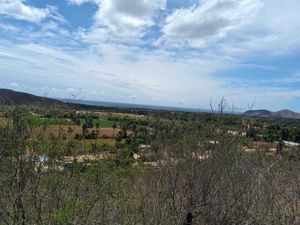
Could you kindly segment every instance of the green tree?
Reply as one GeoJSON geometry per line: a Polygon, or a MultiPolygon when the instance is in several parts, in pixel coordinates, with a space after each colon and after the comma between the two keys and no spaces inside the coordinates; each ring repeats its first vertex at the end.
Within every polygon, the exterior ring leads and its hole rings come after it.
{"type": "Polygon", "coordinates": [[[115,129],[117,128],[117,124],[115,122],[112,124],[113,132],[113,138],[115,138],[115,129]]]}

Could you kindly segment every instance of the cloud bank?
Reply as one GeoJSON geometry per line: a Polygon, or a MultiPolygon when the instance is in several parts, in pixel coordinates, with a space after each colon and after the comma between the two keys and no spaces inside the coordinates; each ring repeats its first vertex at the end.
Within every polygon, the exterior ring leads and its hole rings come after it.
{"type": "Polygon", "coordinates": [[[300,3],[292,0],[282,2],[267,0],[194,0],[181,6],[180,1],[167,0],[65,0],[63,6],[54,5],[35,5],[33,1],[13,0],[2,0],[0,4],[0,79],[6,86],[40,94],[46,91],[57,97],[67,97],[70,93],[78,95],[85,99],[124,102],[204,108],[208,108],[211,99],[216,102],[225,95],[229,103],[245,111],[249,102],[256,98],[256,108],[266,107],[270,109],[293,108],[300,111],[300,105],[295,104],[299,98],[300,83],[287,81],[298,80],[299,69],[297,62],[300,43],[297,33],[300,28],[300,17],[298,11],[300,3]],[[76,15],[67,14],[67,9],[80,13],[84,6],[89,11],[85,12],[92,24],[84,27],[76,24],[76,15]]]}

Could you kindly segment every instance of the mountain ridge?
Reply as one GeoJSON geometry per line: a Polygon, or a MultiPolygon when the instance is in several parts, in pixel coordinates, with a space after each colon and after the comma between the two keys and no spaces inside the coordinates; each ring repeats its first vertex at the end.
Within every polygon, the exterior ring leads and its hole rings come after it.
{"type": "Polygon", "coordinates": [[[285,109],[275,112],[264,109],[259,109],[257,110],[249,110],[242,114],[245,116],[253,117],[270,118],[276,118],[293,119],[300,119],[300,113],[295,112],[291,110],[285,109]]]}
{"type": "Polygon", "coordinates": [[[192,112],[210,112],[207,110],[202,110],[194,108],[184,108],[164,106],[147,105],[127,103],[108,102],[87,100],[74,99],[54,98],[42,97],[30,94],[23,92],[14,91],[14,90],[0,88],[0,106],[7,105],[19,105],[48,104],[54,104],[71,108],[78,110],[79,109],[102,109],[107,108],[130,109],[153,110],[173,111],[192,112]]]}
{"type": "Polygon", "coordinates": [[[15,91],[13,90],[0,88],[0,106],[9,105],[19,105],[34,104],[32,105],[41,104],[59,105],[63,105],[66,104],[61,101],[54,99],[50,99],[52,98],[38,96],[31,94],[23,92],[15,91]]]}
{"type": "MultiPolygon", "coordinates": [[[[9,89],[0,88],[0,106],[11,105],[39,105],[43,104],[48,105],[56,105],[76,108],[85,107],[97,108],[101,106],[94,105],[89,101],[90,105],[86,105],[79,102],[78,103],[72,102],[65,102],[64,100],[60,100],[51,98],[38,96],[31,94],[23,92],[16,91],[9,89]]],[[[287,109],[279,110],[281,111],[274,112],[264,109],[260,109],[256,110],[252,110],[246,111],[241,115],[250,117],[271,118],[275,118],[296,119],[300,119],[300,113],[295,112],[287,109]]]]}

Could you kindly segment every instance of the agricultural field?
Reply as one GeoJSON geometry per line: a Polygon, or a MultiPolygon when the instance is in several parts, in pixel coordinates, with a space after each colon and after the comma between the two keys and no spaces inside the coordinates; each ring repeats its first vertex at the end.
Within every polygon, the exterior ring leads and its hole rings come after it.
{"type": "MultiPolygon", "coordinates": [[[[174,206],[179,209],[191,204],[186,196],[193,196],[195,210],[204,212],[209,206],[211,211],[220,211],[220,215],[235,217],[237,212],[242,212],[238,218],[243,219],[243,213],[249,211],[244,224],[254,214],[260,215],[257,208],[267,210],[269,215],[280,212],[282,207],[291,213],[296,210],[290,204],[291,199],[295,201],[300,198],[297,194],[299,169],[297,165],[300,160],[299,148],[296,142],[300,129],[300,122],[288,120],[268,120],[231,115],[221,115],[197,113],[169,112],[146,112],[139,116],[126,116],[113,119],[113,112],[109,112],[106,118],[93,111],[87,111],[83,114],[74,113],[74,111],[62,110],[59,115],[40,110],[37,113],[15,108],[2,119],[7,122],[0,125],[0,175],[1,181],[5,181],[0,191],[1,196],[8,193],[11,198],[0,198],[0,206],[9,210],[6,206],[15,204],[11,200],[19,190],[7,185],[12,179],[16,183],[25,178],[22,199],[25,209],[34,213],[39,196],[47,197],[48,201],[41,201],[42,209],[40,217],[33,213],[26,214],[30,225],[39,218],[45,221],[49,220],[58,225],[71,224],[83,217],[77,215],[83,213],[91,225],[98,218],[107,215],[111,218],[118,218],[120,210],[128,220],[133,218],[134,222],[129,224],[138,224],[142,217],[139,210],[156,213],[154,224],[160,224],[161,220],[160,211],[181,221],[185,219],[186,213],[174,213],[174,206]],[[272,207],[265,203],[271,199],[267,196],[272,192],[272,207]],[[203,207],[203,193],[208,205],[203,207]],[[86,206],[90,202],[94,203],[92,209],[86,206]],[[62,202],[57,210],[57,198],[62,202]],[[27,176],[20,176],[19,171],[23,171],[27,176]],[[104,214],[97,213],[107,208],[104,214]],[[124,211],[124,205],[128,205],[128,209],[124,211]],[[137,206],[136,210],[132,211],[132,206],[137,206]],[[52,214],[56,219],[47,217],[52,214]],[[233,205],[238,201],[239,205],[233,205]],[[84,213],[90,209],[90,213],[84,213]],[[169,205],[164,202],[173,203],[169,205]]],[[[121,218],[115,223],[114,219],[107,219],[107,224],[128,224],[121,218]]],[[[204,214],[206,221],[214,221],[215,216],[204,214]]],[[[217,224],[227,224],[221,217],[217,224]]],[[[287,219],[284,212],[282,218],[287,219]]],[[[199,220],[199,224],[206,224],[199,220]]]]}
{"type": "Polygon", "coordinates": [[[32,117],[29,119],[29,123],[30,125],[41,126],[61,125],[71,125],[73,124],[71,120],[69,119],[53,118],[44,118],[32,117]]]}
{"type": "MultiPolygon", "coordinates": [[[[50,125],[45,128],[38,126],[34,128],[34,129],[36,133],[40,133],[43,130],[45,130],[45,133],[47,136],[52,135],[59,135],[57,134],[62,133],[66,136],[68,136],[74,138],[76,134],[78,134],[82,133],[82,126],[74,125],[50,125]]],[[[89,132],[98,131],[99,133],[99,138],[104,137],[112,138],[113,136],[118,134],[120,131],[119,127],[115,129],[111,128],[89,128],[87,129],[89,132]]]]}
{"type": "MultiPolygon", "coordinates": [[[[120,118],[137,119],[141,119],[145,118],[145,115],[139,114],[127,113],[113,112],[105,112],[95,111],[93,113],[102,118],[111,118],[111,117],[116,118],[120,118]]],[[[87,111],[81,110],[83,111],[79,111],[75,112],[78,114],[82,114],[84,115],[92,113],[89,111],[87,111]]]]}
{"type": "MultiPolygon", "coordinates": [[[[98,123],[99,127],[107,128],[111,128],[114,124],[119,124],[117,123],[116,122],[104,119],[93,119],[93,126],[95,126],[96,127],[98,123]]],[[[82,118],[81,120],[80,118],[80,124],[82,125],[86,123],[86,119],[82,118]]]]}
{"type": "MultiPolygon", "coordinates": [[[[70,120],[72,119],[60,118],[46,118],[32,117],[29,119],[29,123],[32,125],[39,126],[47,125],[45,126],[58,125],[72,125],[75,123],[70,120]]],[[[116,123],[116,122],[104,119],[93,119],[93,124],[95,127],[98,123],[100,127],[106,128],[110,128],[114,125],[112,124],[116,123]]],[[[86,123],[86,119],[82,118],[80,120],[80,125],[82,125],[86,123]]]]}

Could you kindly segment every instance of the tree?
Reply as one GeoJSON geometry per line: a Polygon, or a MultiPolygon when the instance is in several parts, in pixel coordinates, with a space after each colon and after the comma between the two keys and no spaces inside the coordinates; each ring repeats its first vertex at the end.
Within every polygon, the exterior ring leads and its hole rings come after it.
{"type": "Polygon", "coordinates": [[[100,127],[100,123],[98,121],[96,124],[96,128],[99,129],[100,127]]]}
{"type": "Polygon", "coordinates": [[[117,124],[115,122],[112,124],[113,132],[113,138],[115,138],[115,129],[117,128],[117,124]]]}
{"type": "Polygon", "coordinates": [[[88,114],[85,118],[85,123],[88,129],[89,128],[93,128],[93,117],[89,115],[88,114]]]}
{"type": "Polygon", "coordinates": [[[276,148],[276,154],[281,155],[282,155],[283,149],[283,141],[279,141],[276,148]]]}
{"type": "Polygon", "coordinates": [[[121,127],[121,133],[123,137],[123,138],[127,138],[127,134],[128,124],[123,124],[121,127]]]}
{"type": "Polygon", "coordinates": [[[26,225],[26,212],[24,204],[24,192],[28,181],[30,177],[30,168],[28,164],[34,162],[33,158],[26,160],[26,155],[27,141],[29,137],[29,131],[24,111],[27,109],[23,108],[16,107],[11,113],[8,118],[11,123],[9,127],[1,130],[0,151],[1,165],[7,168],[1,167],[1,176],[3,173],[3,168],[9,176],[13,175],[11,180],[9,189],[15,193],[10,203],[6,206],[8,211],[7,213],[11,215],[14,224],[19,224],[26,225]],[[9,211],[12,209],[11,213],[9,211]]]}
{"type": "Polygon", "coordinates": [[[88,130],[88,126],[85,124],[83,124],[82,127],[82,135],[85,137],[87,137],[89,133],[88,130]]]}

